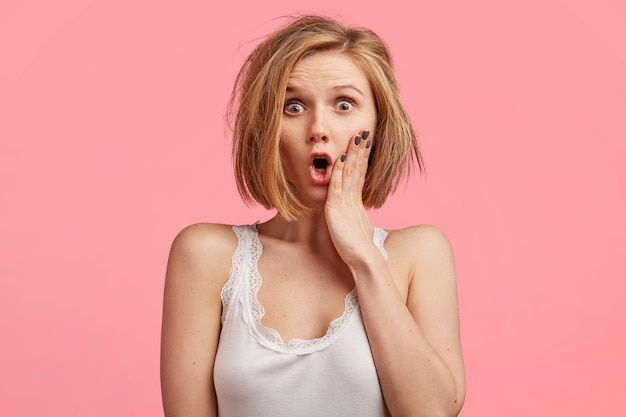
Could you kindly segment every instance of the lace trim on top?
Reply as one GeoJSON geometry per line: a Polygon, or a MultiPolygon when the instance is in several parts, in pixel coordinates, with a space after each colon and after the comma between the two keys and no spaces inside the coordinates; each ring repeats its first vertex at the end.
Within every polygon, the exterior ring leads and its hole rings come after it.
{"type": "Polygon", "coordinates": [[[229,312],[229,308],[233,294],[236,278],[241,276],[240,268],[244,263],[247,246],[244,231],[246,230],[242,227],[234,226],[232,228],[236,235],[238,240],[238,244],[232,258],[229,278],[221,291],[222,310],[221,319],[222,326],[223,325],[229,312]]]}
{"type": "Polygon", "coordinates": [[[375,228],[374,232],[373,241],[375,245],[379,250],[385,259],[387,259],[388,255],[385,249],[384,248],[384,242],[388,234],[389,233],[385,230],[381,228],[375,228]]]}
{"type": "MultiPolygon", "coordinates": [[[[231,300],[233,289],[233,278],[238,277],[246,254],[244,248],[248,249],[250,257],[246,265],[249,269],[249,284],[247,290],[247,298],[249,310],[252,321],[251,329],[261,344],[273,350],[285,353],[298,354],[306,354],[321,350],[331,345],[333,341],[337,339],[353,320],[359,310],[358,295],[355,288],[344,297],[344,311],[341,316],[331,321],[325,335],[319,338],[309,339],[300,339],[296,338],[285,342],[277,331],[262,324],[262,319],[266,312],[256,297],[262,283],[261,277],[258,271],[258,261],[262,252],[262,245],[259,238],[256,224],[247,228],[248,233],[244,236],[243,228],[233,227],[240,241],[248,244],[239,244],[233,256],[233,261],[230,278],[222,290],[222,300],[223,304],[222,323],[225,319],[227,308],[231,300]]],[[[376,228],[373,239],[376,246],[386,259],[387,254],[383,246],[387,234],[385,230],[376,228]]]]}

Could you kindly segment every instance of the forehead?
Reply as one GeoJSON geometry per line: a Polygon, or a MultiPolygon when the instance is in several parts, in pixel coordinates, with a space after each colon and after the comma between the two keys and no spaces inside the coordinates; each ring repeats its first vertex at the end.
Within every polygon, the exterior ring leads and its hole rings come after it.
{"type": "Polygon", "coordinates": [[[362,87],[369,86],[369,81],[365,73],[352,57],[339,51],[316,51],[302,58],[297,62],[289,76],[288,86],[298,86],[299,84],[320,83],[345,84],[356,84],[362,87]]]}

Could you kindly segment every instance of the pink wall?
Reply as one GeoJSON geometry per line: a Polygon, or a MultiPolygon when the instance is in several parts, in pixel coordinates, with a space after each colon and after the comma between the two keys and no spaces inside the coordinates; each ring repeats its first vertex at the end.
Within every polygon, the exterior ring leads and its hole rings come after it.
{"type": "MultiPolygon", "coordinates": [[[[200,221],[245,223],[269,217],[263,210],[245,208],[235,191],[223,118],[224,108],[238,66],[257,38],[275,26],[274,17],[295,12],[293,1],[273,0],[243,4],[185,0],[177,2],[64,0],[51,2],[25,1],[0,2],[0,254],[2,286],[0,293],[0,416],[132,416],[161,414],[158,363],[162,284],[169,243],[183,225],[200,221]]],[[[464,342],[469,388],[463,416],[622,416],[626,410],[622,397],[626,381],[624,323],[626,300],[624,255],[626,228],[626,47],[625,10],[622,2],[535,0],[507,2],[493,0],[430,2],[386,1],[381,3],[318,1],[310,11],[322,12],[373,28],[388,41],[395,56],[404,99],[420,133],[429,175],[413,181],[372,217],[378,225],[391,228],[414,223],[433,223],[446,230],[456,249],[464,342]]]]}

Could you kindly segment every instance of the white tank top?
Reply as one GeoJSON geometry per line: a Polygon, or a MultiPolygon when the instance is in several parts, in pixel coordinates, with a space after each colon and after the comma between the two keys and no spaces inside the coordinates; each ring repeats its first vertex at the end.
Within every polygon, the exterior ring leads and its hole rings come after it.
{"type": "MultiPolygon", "coordinates": [[[[264,326],[261,321],[265,311],[255,297],[262,283],[256,265],[263,249],[255,226],[232,226],[238,238],[238,246],[233,256],[230,276],[221,293],[223,306],[222,326],[214,369],[214,381],[220,417],[379,417],[388,416],[359,308],[356,289],[345,296],[345,312],[331,323],[324,337],[309,340],[295,339],[285,343],[276,330],[264,326]]],[[[375,228],[374,243],[386,258],[383,244],[387,234],[383,229],[375,228]]]]}

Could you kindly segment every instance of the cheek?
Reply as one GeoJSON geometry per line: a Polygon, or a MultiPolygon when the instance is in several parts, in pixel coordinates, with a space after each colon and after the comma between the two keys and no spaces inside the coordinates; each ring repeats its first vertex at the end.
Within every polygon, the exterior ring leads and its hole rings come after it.
{"type": "Polygon", "coordinates": [[[373,134],[374,132],[374,131],[378,125],[378,112],[374,110],[372,110],[368,118],[368,126],[370,126],[370,130],[373,134]]]}
{"type": "Polygon", "coordinates": [[[282,169],[288,177],[293,170],[295,164],[298,159],[298,150],[291,139],[286,134],[285,136],[281,135],[281,139],[279,145],[279,156],[281,161],[282,169]]]}
{"type": "Polygon", "coordinates": [[[295,142],[300,134],[299,133],[298,125],[292,120],[285,121],[284,118],[281,124],[280,135],[281,147],[283,143],[287,145],[295,142]]]}
{"type": "Polygon", "coordinates": [[[375,112],[373,115],[369,112],[360,115],[361,117],[356,118],[354,122],[350,124],[352,129],[352,134],[355,135],[364,130],[370,130],[370,137],[372,137],[376,127],[377,127],[377,118],[375,112]]]}
{"type": "Polygon", "coordinates": [[[280,136],[279,143],[279,151],[281,156],[291,153],[295,147],[296,143],[294,135],[290,131],[286,129],[282,129],[280,136]]]}

